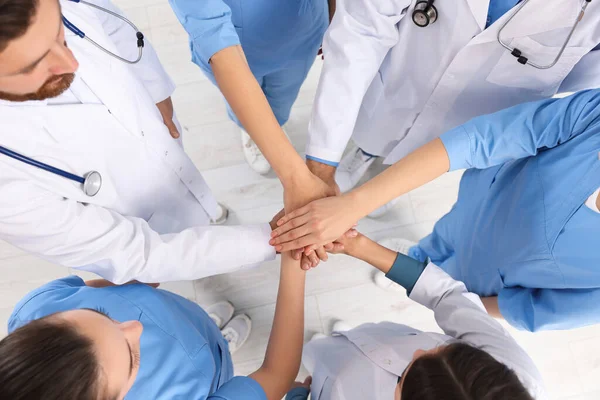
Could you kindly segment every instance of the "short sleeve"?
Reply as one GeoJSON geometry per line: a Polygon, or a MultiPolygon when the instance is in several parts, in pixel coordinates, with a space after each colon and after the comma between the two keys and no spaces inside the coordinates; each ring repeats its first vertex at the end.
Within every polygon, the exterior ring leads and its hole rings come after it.
{"type": "Polygon", "coordinates": [[[226,48],[240,44],[240,40],[232,20],[232,11],[223,0],[204,0],[200,2],[196,0],[170,0],[170,3],[177,17],[189,35],[192,47],[194,62],[199,61],[206,65],[214,54],[226,48]]]}
{"type": "Polygon", "coordinates": [[[207,400],[267,400],[266,394],[258,382],[249,377],[238,376],[233,378],[222,386],[214,393],[207,398],[207,400]]]}
{"type": "Polygon", "coordinates": [[[85,282],[79,277],[74,275],[50,282],[34,290],[25,296],[16,306],[8,322],[8,334],[22,326],[31,320],[33,315],[42,309],[49,306],[49,297],[58,292],[65,290],[72,291],[73,288],[77,288],[85,286],[85,282]]]}

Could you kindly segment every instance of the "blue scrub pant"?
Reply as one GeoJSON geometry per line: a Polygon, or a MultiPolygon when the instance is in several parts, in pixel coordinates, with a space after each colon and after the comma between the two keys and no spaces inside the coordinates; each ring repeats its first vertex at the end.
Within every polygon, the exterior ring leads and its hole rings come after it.
{"type": "MultiPolygon", "coordinates": [[[[243,26],[239,31],[241,44],[252,72],[260,85],[279,124],[283,125],[288,121],[292,107],[305,80],[315,60],[329,22],[327,0],[305,0],[312,5],[308,10],[298,10],[298,1],[287,0],[280,5],[276,5],[270,0],[263,0],[254,4],[256,8],[267,7],[279,7],[275,12],[271,8],[269,12],[278,14],[277,18],[273,17],[271,26],[260,20],[265,15],[255,10],[255,14],[247,12],[242,22],[243,26]]],[[[216,85],[216,80],[209,65],[202,63],[200,67],[208,78],[216,85]]],[[[228,115],[238,126],[243,127],[228,104],[227,105],[228,115]]]]}

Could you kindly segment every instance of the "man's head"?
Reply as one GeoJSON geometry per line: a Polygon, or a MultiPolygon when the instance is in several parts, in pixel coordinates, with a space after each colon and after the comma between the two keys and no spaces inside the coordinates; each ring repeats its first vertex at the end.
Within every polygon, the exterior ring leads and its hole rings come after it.
{"type": "Polygon", "coordinates": [[[514,372],[484,351],[464,343],[454,343],[447,346],[440,347],[429,351],[417,350],[414,354],[412,362],[406,370],[396,389],[395,400],[402,400],[529,400],[533,399],[514,372]]]}
{"type": "Polygon", "coordinates": [[[39,399],[50,400],[68,399],[91,400],[118,400],[123,399],[132,386],[139,370],[141,325],[138,320],[122,323],[116,322],[100,311],[83,309],[58,313],[30,323],[16,330],[0,342],[0,399],[33,400],[39,399]]]}
{"type": "Polygon", "coordinates": [[[66,45],[60,7],[58,0],[0,0],[0,99],[15,101],[42,100],[57,96],[66,90],[73,80],[78,64],[72,53],[66,45]]]}

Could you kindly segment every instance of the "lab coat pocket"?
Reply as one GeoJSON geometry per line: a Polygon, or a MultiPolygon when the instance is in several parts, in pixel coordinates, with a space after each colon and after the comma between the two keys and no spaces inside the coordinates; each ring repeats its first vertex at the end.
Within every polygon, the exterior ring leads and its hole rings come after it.
{"type": "MultiPolygon", "coordinates": [[[[534,91],[543,96],[550,96],[555,94],[562,81],[570,72],[578,61],[587,53],[586,49],[579,47],[567,47],[555,66],[548,69],[539,69],[529,65],[521,65],[509,51],[505,51],[500,59],[487,77],[487,82],[501,86],[513,88],[520,88],[534,91]]],[[[560,51],[560,47],[542,45],[529,37],[513,38],[509,45],[520,50],[522,54],[528,57],[530,61],[539,65],[548,65],[552,63],[560,51]]]]}
{"type": "Polygon", "coordinates": [[[383,96],[384,90],[384,86],[382,78],[381,72],[378,71],[370,85],[363,99],[362,107],[369,117],[372,117],[376,109],[378,108],[379,102],[383,96]]]}

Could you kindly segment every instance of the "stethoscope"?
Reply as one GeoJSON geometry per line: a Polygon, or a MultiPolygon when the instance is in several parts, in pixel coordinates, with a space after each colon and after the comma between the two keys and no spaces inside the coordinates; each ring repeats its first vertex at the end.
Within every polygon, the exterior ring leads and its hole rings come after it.
{"type": "MultiPolygon", "coordinates": [[[[500,28],[497,34],[497,41],[515,57],[520,64],[529,65],[538,69],[549,69],[556,65],[562,56],[574,32],[584,15],[588,5],[593,0],[584,0],[580,10],[571,30],[554,61],[550,64],[546,65],[539,65],[530,61],[529,57],[525,56],[521,50],[515,47],[512,47],[507,43],[503,41],[501,35],[505,28],[526,5],[531,0],[522,0],[510,16],[503,24],[500,28]]],[[[412,16],[413,22],[420,27],[426,27],[436,22],[438,18],[438,11],[433,4],[435,0],[419,0],[416,4],[412,16]]]]}
{"type": "MultiPolygon", "coordinates": [[[[82,177],[30,158],[4,147],[0,145],[0,154],[7,156],[19,161],[81,184],[83,193],[90,197],[95,196],[101,188],[102,184],[102,175],[97,171],[90,171],[82,177]]],[[[130,20],[112,11],[88,2],[81,0],[69,0],[77,3],[81,3],[107,13],[120,19],[127,23],[135,30],[137,39],[137,46],[139,50],[137,59],[133,61],[125,59],[101,46],[87,36],[64,16],[61,17],[64,24],[68,29],[81,38],[85,39],[98,48],[109,55],[126,63],[134,64],[140,61],[142,56],[142,50],[144,46],[144,36],[130,20]]]]}
{"type": "Polygon", "coordinates": [[[68,0],[70,1],[87,5],[109,14],[123,21],[129,25],[135,30],[137,39],[138,55],[137,59],[133,61],[124,58],[106,49],[85,35],[85,33],[78,28],[65,17],[62,15],[62,20],[66,28],[67,28],[76,35],[86,40],[101,50],[109,55],[126,63],[133,64],[137,63],[141,60],[144,44],[144,36],[132,22],[123,16],[110,10],[88,2],[83,0],[68,0]]]}

